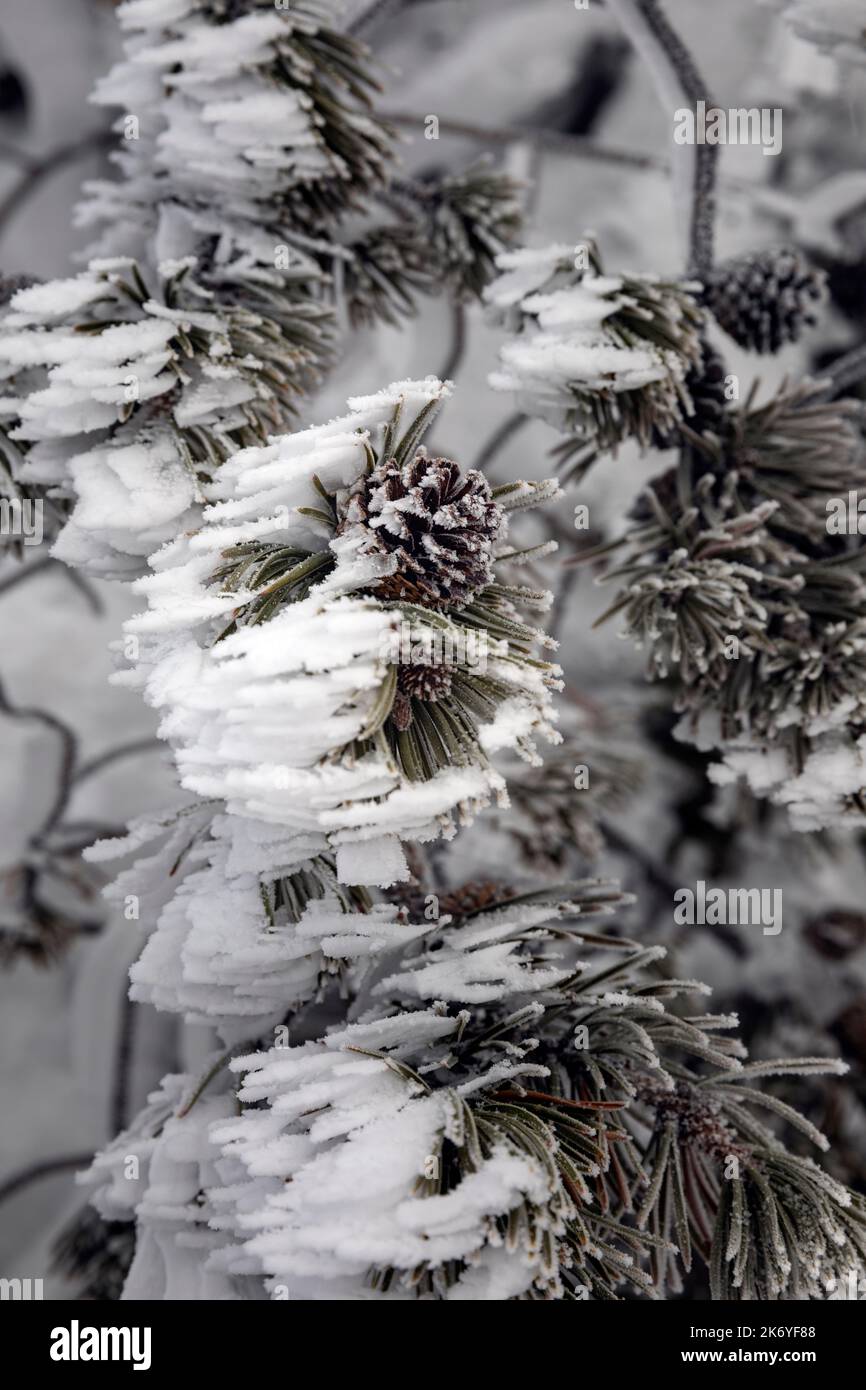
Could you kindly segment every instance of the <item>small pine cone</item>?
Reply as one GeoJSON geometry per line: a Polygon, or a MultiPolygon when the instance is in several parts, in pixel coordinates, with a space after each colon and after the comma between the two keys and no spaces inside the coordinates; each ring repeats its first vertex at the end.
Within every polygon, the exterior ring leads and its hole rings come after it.
{"type": "Polygon", "coordinates": [[[723,419],[729,403],[726,394],[726,365],[721,353],[705,338],[702,343],[703,363],[702,368],[692,368],[687,378],[686,383],[692,397],[695,412],[685,420],[690,429],[699,434],[711,432],[717,435],[721,432],[723,419]]]}
{"type": "MultiPolygon", "coordinates": [[[[708,339],[702,338],[702,361],[700,365],[691,367],[686,376],[684,384],[692,400],[693,413],[685,417],[685,423],[693,434],[703,435],[709,433],[720,435],[728,401],[725,394],[726,384],[726,365],[720,353],[708,339]]],[[[684,441],[677,428],[665,432],[653,427],[651,446],[657,449],[668,449],[681,446],[684,441]]]]}
{"type": "Polygon", "coordinates": [[[376,586],[376,592],[389,599],[409,601],[436,609],[464,606],[492,580],[493,542],[503,522],[502,510],[493,500],[488,482],[476,469],[463,473],[457,464],[445,458],[431,458],[420,448],[412,460],[400,467],[393,459],[379,462],[350,501],[342,522],[344,528],[360,522],[370,533],[371,547],[381,553],[392,552],[397,558],[397,570],[376,586]]]}
{"type": "Polygon", "coordinates": [[[515,890],[502,884],[487,880],[468,882],[440,898],[439,908],[442,915],[446,914],[459,918],[499,906],[515,896],[515,890]]]}
{"type": "Polygon", "coordinates": [[[826,275],[809,265],[795,250],[767,250],[734,258],[719,266],[710,276],[705,287],[704,302],[726,333],[743,348],[763,353],[775,353],[785,344],[797,341],[804,328],[817,322],[812,308],[824,298],[826,275]]]}
{"type": "Polygon", "coordinates": [[[451,689],[452,673],[449,665],[419,664],[400,664],[397,675],[397,690],[392,711],[392,718],[397,729],[402,732],[408,729],[412,722],[411,699],[427,702],[435,702],[447,696],[451,689]]]}

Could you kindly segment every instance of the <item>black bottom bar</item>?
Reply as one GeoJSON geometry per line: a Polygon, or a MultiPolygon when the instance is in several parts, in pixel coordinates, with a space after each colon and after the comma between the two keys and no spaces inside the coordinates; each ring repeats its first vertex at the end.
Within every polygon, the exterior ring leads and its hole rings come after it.
{"type": "MultiPolygon", "coordinates": [[[[385,1325],[394,1332],[396,1352],[405,1326],[397,1309],[383,1325],[368,1302],[363,1304],[364,1327],[352,1327],[350,1304],[317,1325],[328,1337],[318,1335],[314,1308],[277,1301],[250,1303],[118,1303],[0,1302],[0,1321],[8,1366],[49,1376],[49,1381],[113,1374],[212,1376],[221,1388],[237,1377],[245,1390],[251,1377],[294,1379],[302,1367],[307,1375],[321,1355],[323,1373],[333,1376],[335,1347],[351,1348],[353,1373],[376,1348],[382,1372],[391,1376],[380,1338],[385,1325]],[[346,1319],[345,1339],[333,1337],[335,1318],[346,1319]]],[[[491,1353],[522,1343],[534,1360],[574,1366],[575,1373],[598,1366],[607,1379],[629,1373],[652,1380],[677,1368],[698,1377],[715,1367],[759,1368],[771,1376],[792,1367],[816,1370],[825,1376],[850,1365],[846,1350],[864,1322],[856,1299],[801,1303],[596,1303],[563,1307],[554,1325],[556,1342],[550,1342],[551,1324],[514,1324],[515,1309],[492,1338],[487,1323],[463,1324],[433,1324],[441,1354],[441,1337],[459,1336],[461,1379],[475,1339],[489,1380],[491,1353]]],[[[428,1364],[434,1376],[441,1357],[435,1353],[428,1364]]]]}

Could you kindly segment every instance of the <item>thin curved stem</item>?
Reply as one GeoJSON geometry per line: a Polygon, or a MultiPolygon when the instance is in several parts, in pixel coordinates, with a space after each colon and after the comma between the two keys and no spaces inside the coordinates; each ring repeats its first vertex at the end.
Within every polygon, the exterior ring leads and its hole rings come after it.
{"type": "MultiPolygon", "coordinates": [[[[657,0],[609,0],[609,7],[647,65],[662,108],[672,121],[682,99],[692,108],[701,100],[712,106],[707,86],[688,50],[665,16],[657,0]]],[[[696,144],[675,146],[676,157],[673,163],[675,190],[679,189],[678,201],[682,203],[688,272],[703,277],[712,268],[714,256],[715,199],[718,147],[714,145],[696,144]]]]}
{"type": "Polygon", "coordinates": [[[55,567],[61,563],[49,556],[44,556],[36,561],[19,566],[13,573],[0,580],[0,596],[4,595],[9,592],[28,579],[33,576],[55,567]]]}
{"type": "Polygon", "coordinates": [[[117,1052],[115,1058],[110,1100],[110,1133],[115,1136],[124,1130],[128,1122],[128,1096],[134,1050],[135,1028],[137,1013],[137,1006],[129,997],[125,979],[121,1002],[120,1023],[117,1052]]]}
{"type": "Polygon", "coordinates": [[[409,4],[412,0],[371,0],[368,4],[364,5],[349,23],[346,32],[357,38],[364,39],[384,22],[395,16],[398,12],[409,4]]]}
{"type": "MultiPolygon", "coordinates": [[[[0,231],[5,230],[7,224],[26,200],[45,179],[66,165],[97,151],[110,149],[116,144],[116,136],[111,130],[100,130],[86,134],[73,142],[62,145],[42,157],[32,158],[27,156],[16,160],[25,170],[0,205],[0,231]]],[[[7,146],[4,157],[9,158],[7,146]]]]}
{"type": "MultiPolygon", "coordinates": [[[[517,143],[530,144],[552,152],[581,157],[594,161],[615,163],[638,169],[668,171],[671,162],[661,157],[603,145],[594,139],[541,128],[526,126],[491,126],[439,117],[440,133],[471,139],[492,146],[506,146],[517,143]]],[[[404,111],[383,111],[380,118],[387,123],[419,130],[424,129],[424,116],[404,111]]]]}
{"type": "Polygon", "coordinates": [[[111,749],[81,764],[75,773],[74,780],[77,783],[99,772],[116,761],[142,753],[165,749],[165,743],[154,737],[143,737],[111,749]]]}
{"type": "Polygon", "coordinates": [[[438,374],[441,381],[448,381],[453,379],[464,357],[467,343],[466,324],[466,312],[463,304],[453,303],[451,310],[451,340],[447,357],[438,374]]]}
{"type": "Polygon", "coordinates": [[[78,744],[74,732],[57,717],[42,709],[34,707],[16,706],[10,702],[2,685],[0,683],[0,711],[13,719],[32,720],[41,723],[56,736],[59,742],[61,759],[59,783],[54,802],[39,832],[43,836],[58,824],[67,806],[78,755],[78,744]]]}
{"type": "Polygon", "coordinates": [[[0,1202],[12,1197],[35,1181],[61,1173],[85,1167],[92,1161],[93,1153],[91,1152],[75,1154],[42,1161],[29,1166],[15,1173],[0,1184],[0,1202]]]}
{"type": "Polygon", "coordinates": [[[504,420],[483,446],[473,465],[474,469],[485,473],[489,465],[500,451],[514,437],[529,423],[529,417],[517,411],[504,420]]]}

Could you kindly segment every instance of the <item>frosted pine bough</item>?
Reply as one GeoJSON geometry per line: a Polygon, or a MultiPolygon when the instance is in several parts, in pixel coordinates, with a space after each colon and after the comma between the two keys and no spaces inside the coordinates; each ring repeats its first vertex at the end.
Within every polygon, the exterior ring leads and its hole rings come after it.
{"type": "Polygon", "coordinates": [[[52,540],[60,518],[71,513],[57,546],[57,557],[100,576],[132,578],[156,545],[188,525],[199,487],[235,451],[285,427],[295,403],[332,363],[336,328],[347,322],[393,321],[413,311],[416,292],[446,289],[456,298],[477,297],[490,273],[493,257],[517,226],[516,186],[503,175],[482,168],[398,192],[388,186],[391,134],[371,109],[375,83],[365,47],[335,27],[330,6],[313,3],[277,8],[268,0],[251,0],[242,6],[207,0],[132,0],[117,12],[126,35],[123,58],[97,89],[96,102],[120,108],[119,181],[93,181],[79,209],[79,222],[96,230],[87,270],[75,279],[50,282],[16,300],[0,330],[0,426],[16,489],[49,502],[52,540]],[[167,319],[171,310],[177,331],[161,343],[155,318],[167,319]]]}
{"type": "Polygon", "coordinates": [[[753,792],[785,807],[796,830],[855,829],[862,824],[865,788],[862,725],[866,657],[862,545],[827,533],[827,499],[846,496],[857,485],[863,467],[862,406],[855,400],[826,401],[819,381],[784,386],[765,405],[755,405],[754,390],[744,404],[721,417],[717,434],[696,436],[678,464],[647,487],[626,535],[579,558],[612,557],[604,582],[618,581],[621,592],[603,617],[623,616],[626,633],[647,651],[650,675],[674,680],[681,736],[722,755],[710,776],[721,785],[744,778],[753,792]]]}
{"type": "MultiPolygon", "coordinates": [[[[358,260],[352,248],[342,244],[341,221],[348,214],[365,213],[386,182],[392,136],[371,110],[376,87],[367,50],[335,26],[333,6],[311,2],[277,8],[267,0],[237,6],[191,0],[135,0],[120,7],[119,18],[126,35],[124,57],[97,86],[93,100],[122,112],[115,125],[125,141],[115,156],[122,180],[90,182],[78,211],[78,224],[97,230],[92,255],[133,254],[147,263],[194,254],[206,283],[220,299],[283,314],[289,338],[300,337],[308,353],[308,369],[328,363],[333,339],[333,305],[341,302],[358,260]],[[130,118],[137,123],[132,140],[127,129],[130,118]]],[[[387,276],[404,270],[399,257],[387,276]]]]}
{"type": "MultiPolygon", "coordinates": [[[[125,56],[97,86],[93,101],[138,116],[139,137],[130,140],[121,117],[118,131],[127,137],[127,150],[117,160],[125,174],[127,203],[150,212],[166,190],[177,203],[216,215],[225,194],[230,207],[253,222],[264,207],[272,221],[278,208],[292,204],[309,217],[317,200],[345,206],[381,174],[386,139],[381,124],[371,117],[365,103],[375,84],[362,65],[362,48],[330,26],[335,8],[314,1],[279,8],[263,0],[239,7],[206,0],[133,0],[120,7],[119,21],[126,34],[125,56]],[[339,154],[327,127],[341,131],[339,154]]],[[[117,185],[93,182],[80,215],[83,221],[113,220],[117,185]]],[[[128,249],[133,235],[145,237],[155,229],[132,222],[117,228],[128,249]]]]}
{"type": "Polygon", "coordinates": [[[196,277],[194,260],[162,263],[148,285],[135,261],[122,258],[96,263],[76,278],[27,288],[15,295],[0,329],[0,364],[15,393],[0,400],[0,409],[13,424],[9,435],[25,447],[20,479],[77,501],[55,550],[58,557],[110,578],[140,574],[149,553],[193,521],[202,500],[201,483],[239,446],[263,438],[289,410],[305,352],[286,342],[280,324],[243,308],[222,309],[196,277]]]}
{"type": "Polygon", "coordinates": [[[769,1107],[825,1148],[826,1142],[801,1116],[746,1084],[769,1071],[824,1070],[827,1061],[743,1064],[740,1044],[721,1037],[737,1020],[709,1015],[682,1018],[667,1010],[665,1001],[703,989],[693,981],[654,980],[649,966],[663,953],[584,928],[584,920],[616,908],[623,895],[600,882],[510,900],[473,914],[462,910],[392,949],[359,984],[358,1021],[311,1042],[235,1059],[244,1113],[212,1127],[211,1143],[224,1145],[226,1180],[207,1195],[217,1226],[232,1231],[236,1242],[211,1256],[210,1267],[240,1275],[264,1274],[271,1296],[310,1300],[607,1298],[679,1285],[696,1258],[711,1264],[714,1297],[820,1297],[845,1271],[860,1267],[866,1245],[863,1205],[806,1159],[790,1156],[750,1109],[769,1107]]]}
{"type": "MultiPolygon", "coordinates": [[[[227,1042],[250,1039],[282,1020],[287,1012],[313,999],[332,975],[339,975],[339,963],[325,954],[318,943],[322,921],[330,922],[335,932],[347,930],[346,915],[369,912],[368,930],[378,923],[385,934],[397,909],[373,908],[366,893],[339,885],[324,836],[288,837],[282,827],[214,813],[213,806],[203,802],[198,826],[171,836],[160,851],[119,876],[109,895],[122,904],[133,891],[140,901],[157,880],[168,882],[179,853],[183,854],[183,873],[174,868],[176,891],[147,914],[155,926],[130,974],[132,999],[183,1015],[188,1022],[214,1024],[227,1042]]],[[[101,859],[119,856],[129,845],[123,841],[98,845],[87,857],[101,859]]]]}
{"type": "Polygon", "coordinates": [[[220,1156],[208,1139],[210,1125],[233,1114],[234,1098],[225,1087],[211,1087],[206,1095],[195,1097],[195,1079],[180,1073],[167,1075],[134,1122],[94,1159],[91,1168],[77,1179],[91,1190],[90,1200],[105,1221],[137,1221],[135,1252],[123,1286],[123,1299],[151,1301],[174,1300],[216,1300],[237,1298],[236,1288],[223,1274],[207,1269],[208,1255],[220,1248],[220,1238],[208,1225],[214,1214],[202,1196],[219,1177],[215,1165],[220,1156]],[[185,1115],[184,1107],[195,1098],[195,1103],[185,1115]],[[137,1174],[132,1172],[130,1160],[136,1160],[137,1174]]]}
{"type": "Polygon", "coordinates": [[[667,433],[694,412],[688,376],[703,360],[699,330],[703,316],[693,293],[701,287],[662,281],[649,276],[605,276],[594,242],[586,240],[573,248],[558,244],[544,250],[522,250],[500,254],[496,262],[502,273],[484,293],[492,314],[510,333],[500,351],[500,368],[488,378],[495,389],[513,393],[521,410],[543,419],[568,437],[559,451],[571,478],[579,477],[600,453],[614,449],[629,436],[646,448],[659,433],[667,433]]]}
{"type": "Polygon", "coordinates": [[[506,510],[556,493],[553,484],[513,484],[497,499],[482,476],[426,454],[420,442],[448,388],[430,377],[351,402],[351,415],[237,454],[209,486],[202,524],[151,556],[152,574],[135,585],[148,599],[148,610],[127,623],[124,645],[138,647],[137,663],[115,679],[141,688],[162,715],[160,732],[172,745],[182,785],[205,799],[202,810],[135,831],[129,841],[97,846],[89,857],[103,860],[151,840],[157,851],[117,881],[113,896],[141,895],[182,853],[183,872],[173,899],[157,906],[158,923],[132,973],[133,997],[219,1026],[227,1042],[250,1036],[314,996],[340,965],[316,942],[325,921],[340,935],[348,913],[371,912],[362,929],[389,938],[396,909],[372,906],[363,885],[387,886],[409,877],[402,844],[452,834],[492,799],[506,803],[505,781],[494,765],[496,751],[507,749],[537,763],[535,736],[557,741],[550,699],[557,668],[531,654],[543,636],[519,618],[518,605],[545,607],[549,596],[497,580],[494,568],[521,558],[506,541],[506,510]]]}
{"type": "Polygon", "coordinates": [[[100,232],[92,254],[134,254],[144,259],[193,254],[207,264],[208,283],[212,289],[278,302],[293,299],[301,316],[323,297],[322,271],[333,268],[335,222],[349,209],[360,210],[372,190],[384,182],[391,137],[370,109],[375,86],[364,48],[333,27],[333,7],[313,2],[278,8],[265,0],[240,7],[198,0],[135,0],[120,7],[119,20],[126,34],[124,57],[97,86],[93,101],[122,111],[116,125],[125,142],[115,157],[122,180],[90,182],[77,221],[100,232]],[[130,112],[137,127],[129,139],[130,112]]]}
{"type": "Polygon", "coordinates": [[[185,524],[198,473],[208,475],[238,447],[268,437],[258,405],[276,402],[269,429],[283,427],[293,398],[308,387],[330,358],[334,324],[327,278],[335,257],[332,234],[342,212],[361,209],[372,187],[384,184],[389,136],[370,111],[371,81],[364,50],[329,25],[329,9],[319,6],[225,5],[194,0],[133,0],[118,11],[127,36],[125,56],[100,86],[95,100],[120,107],[120,181],[93,183],[79,213],[81,223],[100,229],[89,269],[75,281],[53,281],[14,306],[0,346],[0,370],[11,386],[1,408],[13,441],[24,441],[17,482],[26,489],[43,488],[62,505],[81,499],[57,552],[60,558],[98,573],[123,577],[141,570],[143,557],[185,524]],[[181,408],[163,381],[154,388],[151,362],[160,350],[170,353],[164,367],[185,383],[181,408]],[[235,347],[194,341],[197,321],[209,314],[218,336],[235,338],[235,347]],[[160,342],[158,317],[177,313],[175,342],[160,342]],[[64,406],[52,424],[32,420],[43,407],[64,406]],[[194,267],[197,284],[173,285],[180,267],[194,267]],[[77,367],[64,348],[74,333],[84,360],[77,367]],[[120,321],[128,332],[105,332],[120,321]]]}
{"type": "MultiPolygon", "coordinates": [[[[862,1207],[748,1117],[747,1104],[764,1106],[820,1144],[813,1127],[770,1098],[726,1090],[768,1068],[741,1068],[741,1050],[713,1037],[735,1020],[668,1015],[660,999],[694,987],[646,975],[654,955],[630,947],[626,971],[581,961],[600,947],[571,930],[598,902],[582,885],[563,907],[509,900],[486,913],[454,902],[434,926],[365,888],[406,881],[400,841],[436,836],[502,790],[489,756],[500,745],[532,757],[531,736],[545,730],[551,671],[532,654],[536,635],[517,613],[546,599],[491,572],[507,548],[501,510],[545,495],[521,484],[497,497],[449,460],[416,452],[429,397],[407,422],[373,419],[367,444],[343,420],[320,451],[319,431],[296,437],[317,462],[259,447],[326,359],[329,306],[397,305],[416,268],[397,235],[339,247],[335,224],[353,192],[378,182],[383,131],[363,114],[356,48],[319,24],[319,10],[243,0],[148,0],[123,7],[130,47],[104,95],[126,107],[133,91],[147,130],[128,150],[125,186],[95,189],[88,217],[105,233],[102,256],[78,283],[51,287],[31,319],[13,324],[11,425],[48,432],[18,437],[78,508],[64,538],[67,559],[126,577],[145,570],[149,612],[127,640],[141,649],[135,678],[159,708],[185,782],[202,800],[130,836],[130,848],[165,840],[114,887],[142,885],[148,922],[160,921],[132,975],[134,996],[217,1027],[228,1047],[262,1048],[287,1024],[312,1042],[239,1061],[247,1108],[239,1120],[224,1053],[199,1077],[168,1078],[146,1113],[95,1164],[106,1211],[137,1216],[138,1250],[126,1296],[244,1297],[283,1274],[299,1297],[572,1297],[677,1286],[695,1251],[709,1263],[715,1296],[817,1296],[861,1260],[862,1207]],[[140,1189],[123,1192],[123,1156],[132,1149],[147,1159],[140,1189]],[[173,335],[151,350],[149,319],[172,318],[173,335]],[[732,1150],[746,1172],[725,1189],[718,1172],[732,1150]],[[97,339],[93,361],[69,350],[68,334],[97,339]],[[572,1057],[572,1025],[592,1034],[588,1057],[572,1057]],[[338,68],[347,101],[316,85],[338,68]],[[270,261],[277,235],[291,255],[277,274],[270,261]],[[147,509],[147,534],[135,536],[135,509],[147,509]]],[[[567,385],[581,408],[570,451],[685,433],[695,356],[690,290],[624,278],[607,298],[594,265],[587,299],[544,307],[578,345],[587,320],[617,349],[617,369],[567,385]],[[620,370],[630,349],[654,360],[650,375],[620,370]]],[[[496,240],[463,235],[478,184],[453,193],[437,237],[455,258],[456,290],[476,292],[496,240]]]]}

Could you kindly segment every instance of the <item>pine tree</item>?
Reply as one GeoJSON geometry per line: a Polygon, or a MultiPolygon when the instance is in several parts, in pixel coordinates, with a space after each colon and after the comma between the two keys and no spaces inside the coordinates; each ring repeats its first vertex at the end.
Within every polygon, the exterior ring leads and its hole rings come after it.
{"type": "MultiPolygon", "coordinates": [[[[187,802],[87,851],[93,865],[125,860],[107,896],[143,905],[150,934],[131,972],[131,999],[212,1029],[213,1053],[201,1074],[170,1074],[84,1175],[94,1207],[64,1235],[59,1255],[100,1296],[145,1299],[589,1300],[676,1296],[688,1280],[718,1299],[825,1298],[865,1269],[866,1203],[803,1148],[827,1152],[826,1136],[767,1081],[845,1075],[845,1063],[824,1055],[750,1060],[734,1014],[699,1012],[706,985],[676,975],[663,946],[633,940],[617,918],[635,903],[613,880],[571,876],[574,857],[592,859],[612,832],[608,816],[640,781],[634,756],[570,711],[558,729],[555,609],[537,569],[554,549],[522,513],[562,507],[563,487],[615,462],[622,446],[679,454],[635,502],[624,534],[581,551],[621,587],[606,616],[620,615],[691,738],[720,752],[717,783],[743,774],[805,831],[848,824],[864,813],[861,548],[827,531],[827,501],[855,487],[862,464],[861,405],[821,379],[783,385],[766,404],[728,402],[717,328],[757,351],[773,351],[808,328],[822,282],[794,252],[713,268],[709,183],[697,177],[688,274],[607,273],[595,242],[509,251],[518,226],[514,184],[485,166],[412,183],[390,178],[391,132],[375,112],[369,55],[315,3],[135,0],[121,9],[127,50],[96,100],[125,108],[118,181],[90,185],[78,216],[98,238],[77,277],[15,289],[0,326],[12,482],[52,499],[58,520],[52,553],[72,566],[133,584],[146,606],[124,628],[117,679],[156,709],[187,802]],[[433,375],[349,399],[346,415],[301,429],[292,416],[333,362],[342,328],[411,313],[416,293],[444,286],[457,304],[483,296],[504,339],[492,386],[556,429],[561,478],[493,483],[463,453],[445,454],[430,440],[452,386],[433,375]],[[447,843],[496,817],[535,871],[467,877],[447,843]],[[590,747],[596,801],[575,803],[574,765],[590,747]]],[[[667,32],[654,0],[638,0],[658,36],[667,32]]]]}

